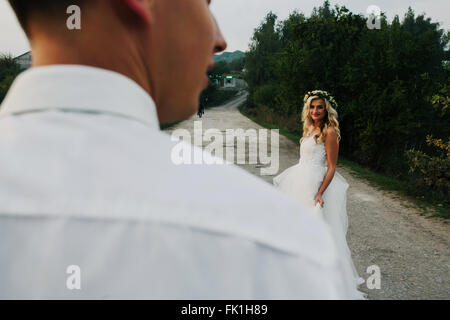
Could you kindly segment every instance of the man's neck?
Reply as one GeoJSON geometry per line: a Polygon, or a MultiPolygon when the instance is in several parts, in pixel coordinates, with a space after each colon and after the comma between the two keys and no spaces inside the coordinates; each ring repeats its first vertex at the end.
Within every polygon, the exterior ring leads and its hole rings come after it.
{"type": "Polygon", "coordinates": [[[145,72],[146,68],[143,66],[138,53],[131,50],[125,54],[120,52],[120,50],[107,50],[107,46],[103,46],[96,41],[90,42],[98,44],[94,46],[88,42],[87,40],[87,45],[79,44],[74,45],[66,44],[66,45],[44,38],[40,38],[32,41],[33,67],[52,65],[83,65],[105,69],[119,73],[133,80],[138,84],[151,96],[152,92],[149,82],[148,77],[145,72]],[[110,51],[113,54],[105,54],[110,51]]]}

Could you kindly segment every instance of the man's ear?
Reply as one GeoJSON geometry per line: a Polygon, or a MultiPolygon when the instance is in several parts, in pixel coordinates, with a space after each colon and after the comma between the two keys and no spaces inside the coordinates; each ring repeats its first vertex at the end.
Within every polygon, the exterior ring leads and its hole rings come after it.
{"type": "Polygon", "coordinates": [[[151,8],[153,4],[154,0],[124,0],[125,3],[131,11],[132,11],[145,22],[149,24],[152,19],[152,17],[151,8]]]}

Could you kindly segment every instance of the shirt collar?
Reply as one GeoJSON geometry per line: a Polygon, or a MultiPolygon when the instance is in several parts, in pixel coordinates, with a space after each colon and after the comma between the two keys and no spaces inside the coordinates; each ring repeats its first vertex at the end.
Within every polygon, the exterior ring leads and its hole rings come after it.
{"type": "Polygon", "coordinates": [[[75,65],[54,65],[32,68],[19,75],[11,87],[0,109],[0,117],[23,113],[53,109],[60,109],[72,111],[112,114],[137,120],[151,127],[159,129],[159,123],[155,103],[148,93],[130,78],[115,72],[94,67],[75,65]]]}

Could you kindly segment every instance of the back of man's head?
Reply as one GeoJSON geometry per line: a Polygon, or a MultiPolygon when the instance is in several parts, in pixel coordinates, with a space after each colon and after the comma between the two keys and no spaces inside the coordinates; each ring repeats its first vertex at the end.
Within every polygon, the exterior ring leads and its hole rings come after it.
{"type": "Polygon", "coordinates": [[[61,20],[65,19],[66,8],[72,5],[76,5],[81,6],[86,0],[41,0],[37,1],[27,0],[8,0],[10,4],[15,12],[18,19],[22,27],[26,33],[28,37],[31,37],[30,29],[29,24],[32,17],[36,18],[40,18],[44,19],[48,21],[52,20],[61,20]]]}
{"type": "Polygon", "coordinates": [[[87,65],[115,71],[132,79],[151,95],[157,105],[159,120],[164,123],[185,119],[197,111],[199,94],[208,85],[207,71],[211,69],[214,62],[213,54],[225,50],[226,43],[221,34],[209,8],[210,0],[9,0],[9,1],[30,41],[33,53],[33,66],[65,64],[87,65]],[[73,5],[78,6],[80,28],[70,29],[71,10],[67,10],[73,5]]]}

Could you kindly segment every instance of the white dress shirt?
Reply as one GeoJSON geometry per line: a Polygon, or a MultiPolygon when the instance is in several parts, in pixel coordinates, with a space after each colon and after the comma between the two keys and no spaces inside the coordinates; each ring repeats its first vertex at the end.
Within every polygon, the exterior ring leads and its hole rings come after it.
{"type": "Polygon", "coordinates": [[[154,102],[144,90],[129,78],[114,72],[90,67],[61,65],[33,68],[17,77],[0,110],[0,299],[81,299],[141,298],[153,299],[337,299],[349,297],[338,270],[335,247],[327,226],[298,204],[256,177],[235,166],[223,165],[176,165],[171,162],[171,150],[176,145],[167,134],[160,131],[154,102]]]}

